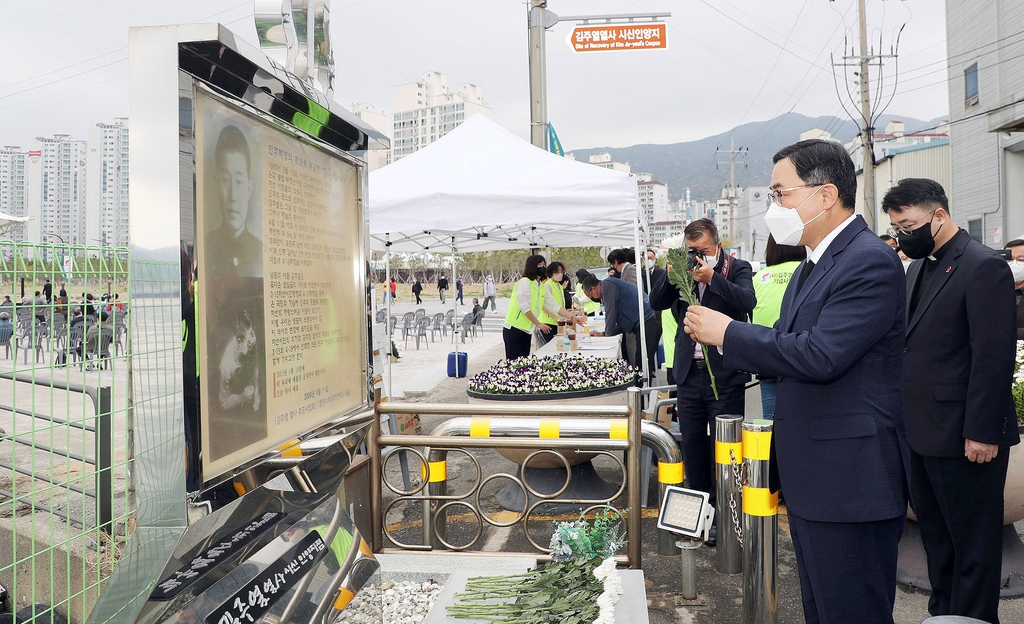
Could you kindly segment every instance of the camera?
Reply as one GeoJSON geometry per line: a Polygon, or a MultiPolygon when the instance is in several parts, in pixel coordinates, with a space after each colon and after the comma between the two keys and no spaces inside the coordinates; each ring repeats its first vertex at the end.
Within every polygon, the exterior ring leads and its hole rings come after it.
{"type": "Polygon", "coordinates": [[[701,265],[697,260],[698,257],[702,260],[707,261],[706,255],[694,248],[689,248],[687,254],[689,262],[688,263],[688,270],[692,271],[700,267],[701,265]]]}
{"type": "Polygon", "coordinates": [[[1002,250],[998,250],[999,255],[1005,260],[1008,261],[1012,260],[1013,258],[1011,249],[1004,249],[1002,250]]]}

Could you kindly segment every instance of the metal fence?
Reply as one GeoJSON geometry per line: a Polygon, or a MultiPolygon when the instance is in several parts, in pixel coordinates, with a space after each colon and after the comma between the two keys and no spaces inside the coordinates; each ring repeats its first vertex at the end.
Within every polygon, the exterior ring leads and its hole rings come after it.
{"type": "Polygon", "coordinates": [[[130,499],[131,444],[128,433],[129,339],[128,325],[129,307],[128,249],[0,241],[0,520],[0,582],[8,591],[5,609],[17,613],[16,620],[51,621],[55,612],[73,622],[85,621],[131,530],[133,505],[130,499]]]}
{"type": "MultiPolygon", "coordinates": [[[[485,406],[475,405],[377,403],[377,417],[371,426],[368,442],[371,465],[371,538],[374,551],[429,550],[466,551],[478,545],[487,526],[500,529],[517,526],[533,551],[514,553],[502,549],[503,556],[523,555],[546,560],[546,546],[536,541],[530,528],[537,510],[552,504],[564,504],[592,512],[612,504],[624,493],[629,512],[622,514],[612,506],[613,512],[625,517],[627,552],[618,560],[634,567],[641,568],[641,444],[655,451],[659,459],[659,486],[682,482],[682,464],[676,444],[668,432],[653,423],[641,420],[641,391],[630,388],[628,406],[536,405],[485,406]],[[484,476],[480,461],[466,449],[498,449],[528,449],[534,458],[540,453],[561,457],[552,451],[587,452],[610,457],[618,469],[622,485],[607,497],[575,499],[560,496],[569,483],[554,493],[542,493],[530,487],[527,478],[499,472],[484,476]],[[435,414],[455,416],[426,436],[382,435],[380,425],[382,414],[435,414]],[[508,518],[491,517],[482,505],[483,487],[494,479],[509,482],[523,491],[524,509],[508,518]],[[387,528],[388,511],[409,504],[422,506],[420,542],[412,543],[387,528]],[[404,451],[412,456],[412,473],[418,462],[420,477],[411,485],[392,483],[384,472],[389,459],[404,451]],[[450,492],[448,458],[450,452],[465,456],[475,476],[471,487],[450,492]],[[449,538],[449,512],[466,511],[478,528],[457,544],[449,538]],[[395,495],[385,504],[384,487],[395,495]],[[625,462],[616,455],[627,450],[625,462]],[[396,548],[385,548],[385,539],[396,548]]],[[[659,552],[671,547],[670,541],[659,534],[659,552]]]]}

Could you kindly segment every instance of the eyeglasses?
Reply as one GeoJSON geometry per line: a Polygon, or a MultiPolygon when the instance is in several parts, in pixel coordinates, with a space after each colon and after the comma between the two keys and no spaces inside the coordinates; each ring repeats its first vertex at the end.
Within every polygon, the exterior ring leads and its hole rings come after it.
{"type": "Polygon", "coordinates": [[[817,188],[824,185],[804,185],[800,186],[782,189],[777,189],[769,191],[767,195],[768,199],[776,203],[780,203],[785,193],[804,188],[817,188]]]}
{"type": "Polygon", "coordinates": [[[896,238],[899,234],[910,235],[914,229],[915,230],[927,221],[930,222],[937,209],[930,212],[927,219],[911,225],[891,227],[890,225],[886,232],[891,237],[896,238]]]}

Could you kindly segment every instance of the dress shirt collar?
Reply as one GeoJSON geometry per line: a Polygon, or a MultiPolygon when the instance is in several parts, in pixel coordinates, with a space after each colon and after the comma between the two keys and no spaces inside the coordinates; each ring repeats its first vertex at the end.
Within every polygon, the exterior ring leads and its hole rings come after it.
{"type": "Polygon", "coordinates": [[[847,227],[853,222],[857,215],[853,213],[843,222],[835,228],[827,235],[823,239],[813,251],[808,245],[807,250],[807,259],[818,264],[831,242],[847,227]]]}

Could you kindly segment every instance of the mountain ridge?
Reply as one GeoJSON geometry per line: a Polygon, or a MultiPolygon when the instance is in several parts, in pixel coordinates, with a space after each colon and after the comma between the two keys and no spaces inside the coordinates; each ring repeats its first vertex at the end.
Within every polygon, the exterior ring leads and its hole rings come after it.
{"type": "MultiPolygon", "coordinates": [[[[652,174],[653,178],[668,185],[670,200],[675,201],[681,198],[686,187],[690,187],[692,200],[708,200],[718,197],[722,188],[728,185],[729,175],[728,154],[715,154],[716,148],[728,150],[731,134],[737,149],[749,148],[746,165],[742,166],[737,157],[736,184],[743,187],[768,183],[773,165],[771,159],[778,150],[797,141],[801,133],[816,128],[829,130],[833,137],[845,143],[853,139],[859,131],[853,121],[830,116],[811,117],[798,113],[787,113],[765,121],[749,122],[727,131],[697,140],[667,144],[646,143],[623,147],[597,147],[568,150],[579,161],[588,162],[590,154],[608,152],[616,162],[628,162],[634,173],[643,172],[652,174]]],[[[924,120],[886,113],[875,123],[881,132],[891,120],[903,120],[907,134],[932,128],[948,117],[924,120]]]]}

